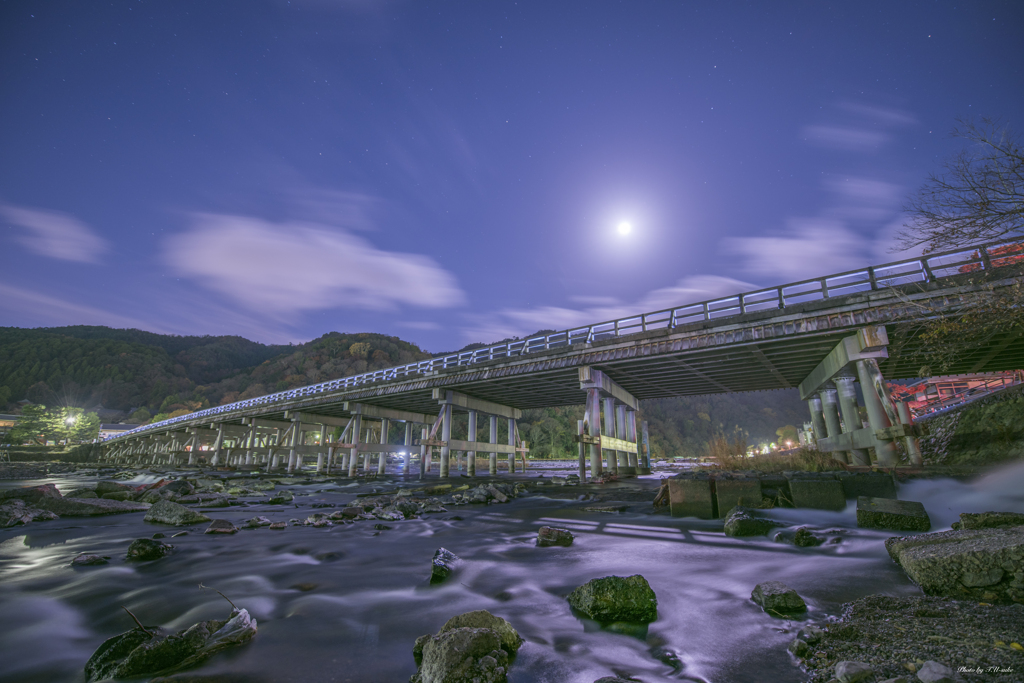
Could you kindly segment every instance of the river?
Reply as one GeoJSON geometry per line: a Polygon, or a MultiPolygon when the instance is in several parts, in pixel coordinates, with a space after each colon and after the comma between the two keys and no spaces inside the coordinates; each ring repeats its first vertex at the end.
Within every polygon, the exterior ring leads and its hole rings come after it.
{"type": "MultiPolygon", "coordinates": [[[[0,530],[0,682],[84,681],[83,665],[104,639],[134,627],[120,606],[124,605],[146,624],[181,629],[201,620],[226,617],[230,606],[210,588],[219,590],[258,619],[258,635],[248,644],[216,656],[195,672],[208,682],[404,682],[416,670],[411,651],[417,636],[435,632],[450,616],[482,608],[509,620],[526,640],[510,669],[512,683],[591,683],[604,675],[627,675],[643,681],[712,681],[718,683],[797,682],[806,678],[785,648],[801,625],[840,614],[842,603],[875,593],[916,596],[920,591],[887,556],[882,542],[892,533],[857,529],[853,502],[842,512],[776,509],[768,513],[790,525],[811,525],[841,542],[803,549],[765,538],[735,539],[725,537],[720,522],[671,518],[648,503],[631,503],[627,513],[584,512],[585,502],[558,500],[544,495],[545,487],[531,487],[531,493],[506,504],[449,506],[449,512],[386,524],[392,529],[377,532],[369,521],[323,528],[247,529],[233,535],[203,535],[201,525],[185,536],[164,540],[175,545],[173,553],[155,562],[129,563],[123,558],[131,540],[178,530],[142,522],[142,514],[60,519],[0,530]],[[563,596],[591,578],[642,573],[658,596],[658,616],[642,637],[609,632],[574,616],[563,596]],[[790,620],[768,616],[749,599],[754,585],[776,579],[798,590],[810,607],[805,618],[790,620]],[[441,586],[428,585],[432,554],[442,546],[466,560],[460,572],[441,586]],[[544,524],[571,529],[577,538],[571,548],[534,546],[537,528],[544,524]],[[69,561],[81,552],[112,556],[107,566],[71,567],[69,561]]],[[[945,479],[913,481],[900,487],[899,498],[922,501],[933,519],[933,531],[948,528],[960,512],[999,510],[1024,512],[1024,463],[968,483],[945,479]]],[[[307,517],[313,503],[346,504],[374,484],[350,485],[340,482],[291,486],[298,508],[258,504],[205,511],[209,516],[239,523],[258,514],[276,521],[307,517]]],[[[47,478],[65,489],[98,481],[95,472],[47,478]]],[[[158,475],[142,473],[129,483],[153,482],[158,475]]],[[[39,482],[1,482],[5,488],[39,482]]]]}

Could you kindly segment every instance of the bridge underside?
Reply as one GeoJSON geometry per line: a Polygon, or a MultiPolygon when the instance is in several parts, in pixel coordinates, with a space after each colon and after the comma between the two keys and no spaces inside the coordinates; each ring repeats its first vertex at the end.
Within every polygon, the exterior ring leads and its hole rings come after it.
{"type": "MultiPolygon", "coordinates": [[[[144,435],[216,424],[242,424],[245,417],[286,420],[286,413],[305,413],[342,418],[350,417],[347,402],[437,416],[439,408],[434,389],[445,389],[517,409],[578,405],[586,402],[586,391],[581,388],[579,368],[587,366],[601,371],[637,399],[796,388],[841,341],[857,329],[871,325],[888,325],[892,356],[879,359],[879,367],[887,380],[918,377],[921,361],[913,356],[918,342],[898,323],[921,318],[921,310],[954,314],[969,297],[986,288],[1011,286],[1024,282],[1024,274],[1017,267],[992,270],[987,284],[979,284],[961,275],[939,281],[828,298],[761,311],[541,351],[522,356],[484,361],[342,390],[311,395],[145,428],[144,435]]],[[[1024,336],[1016,333],[991,339],[979,349],[964,354],[947,374],[1024,368],[1024,336]]],[[[454,413],[467,410],[453,406],[454,413]]]]}

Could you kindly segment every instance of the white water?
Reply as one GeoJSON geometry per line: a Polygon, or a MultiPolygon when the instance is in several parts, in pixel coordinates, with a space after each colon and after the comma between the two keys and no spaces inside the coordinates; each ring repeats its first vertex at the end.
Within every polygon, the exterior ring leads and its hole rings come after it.
{"type": "MultiPolygon", "coordinates": [[[[655,515],[650,505],[632,504],[630,513],[613,515],[582,511],[583,504],[530,496],[505,505],[449,507],[449,513],[388,524],[394,528],[374,536],[373,521],[328,528],[290,527],[282,531],[245,530],[231,536],[196,533],[170,540],[176,551],[157,562],[128,564],[123,553],[133,539],[177,530],[141,522],[142,514],[55,520],[0,531],[0,681],[83,681],[83,663],[103,640],[134,626],[119,606],[127,606],[146,623],[180,629],[202,619],[226,617],[229,605],[199,583],[220,590],[259,620],[259,631],[252,643],[213,658],[197,673],[238,675],[249,681],[333,681],[354,683],[407,680],[415,670],[411,649],[416,636],[435,631],[452,615],[483,608],[508,619],[526,640],[510,671],[512,683],[588,683],[615,672],[648,682],[690,680],[723,682],[802,681],[805,677],[784,648],[806,619],[819,621],[840,613],[842,603],[874,593],[912,595],[920,592],[887,556],[882,542],[892,533],[857,529],[853,504],[842,512],[775,509],[769,514],[792,525],[810,525],[843,542],[802,549],[763,538],[731,539],[722,535],[720,523],[655,515]],[[644,639],[608,632],[574,616],[563,596],[592,577],[644,574],[659,597],[659,615],[644,639]],[[798,590],[810,607],[804,620],[783,620],[766,615],[748,599],[756,582],[778,579],[798,590]],[[461,572],[439,588],[427,585],[432,552],[443,545],[467,561],[461,572]],[[536,548],[532,540],[542,524],[569,527],[577,536],[572,548],[536,548]],[[113,556],[109,566],[71,568],[67,563],[80,552],[113,556]],[[651,654],[655,646],[674,652],[683,666],[674,669],[651,654]]],[[[966,484],[947,479],[914,481],[900,488],[900,498],[924,502],[936,530],[947,528],[960,512],[999,510],[1024,512],[1024,462],[966,484]]],[[[239,523],[260,513],[275,521],[310,515],[312,502],[344,503],[354,498],[354,487],[319,486],[293,487],[294,491],[324,491],[296,499],[300,509],[256,505],[207,511],[210,516],[239,523]]],[[[56,481],[63,488],[83,483],[72,476],[56,481]]]]}

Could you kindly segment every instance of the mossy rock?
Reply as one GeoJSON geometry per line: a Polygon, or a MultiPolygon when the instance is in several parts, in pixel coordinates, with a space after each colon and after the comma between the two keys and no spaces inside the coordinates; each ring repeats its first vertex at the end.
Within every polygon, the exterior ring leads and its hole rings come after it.
{"type": "Polygon", "coordinates": [[[567,598],[572,607],[598,622],[604,623],[621,622],[648,623],[657,620],[657,599],[655,593],[643,576],[638,574],[627,577],[609,576],[592,580],[574,590],[567,598]]]}

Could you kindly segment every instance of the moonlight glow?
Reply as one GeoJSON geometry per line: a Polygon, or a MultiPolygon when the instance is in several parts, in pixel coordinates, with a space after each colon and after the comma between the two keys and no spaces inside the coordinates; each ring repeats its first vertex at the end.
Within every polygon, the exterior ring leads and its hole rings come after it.
{"type": "Polygon", "coordinates": [[[632,231],[632,226],[629,222],[623,221],[618,224],[617,229],[618,233],[623,236],[629,235],[632,231]]]}

